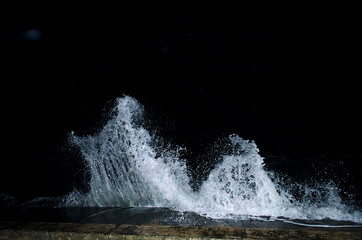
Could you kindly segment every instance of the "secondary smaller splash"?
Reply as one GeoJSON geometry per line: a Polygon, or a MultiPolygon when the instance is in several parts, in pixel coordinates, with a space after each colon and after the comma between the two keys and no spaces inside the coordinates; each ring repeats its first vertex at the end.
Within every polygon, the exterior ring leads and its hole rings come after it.
{"type": "MultiPolygon", "coordinates": [[[[236,135],[230,135],[228,141],[224,144],[229,144],[232,150],[230,154],[222,156],[222,161],[210,174],[208,178],[204,183],[200,191],[201,198],[207,201],[206,207],[210,208],[208,213],[213,212],[214,217],[223,217],[228,216],[247,215],[282,216],[286,214],[285,209],[290,207],[289,196],[274,184],[263,167],[264,166],[263,159],[258,153],[258,149],[253,141],[244,140],[236,135]]],[[[292,211],[289,211],[287,215],[292,216],[292,211]]]]}
{"type": "Polygon", "coordinates": [[[313,220],[330,219],[356,222],[361,223],[361,212],[355,210],[349,206],[343,204],[342,200],[338,194],[338,189],[333,182],[323,183],[319,183],[313,188],[303,184],[295,183],[292,185],[280,184],[281,180],[273,173],[265,170],[263,158],[259,154],[259,150],[254,142],[243,139],[235,134],[231,134],[225,141],[224,144],[229,146],[230,153],[221,155],[222,162],[210,172],[208,179],[203,184],[198,194],[203,203],[201,208],[195,208],[194,211],[213,218],[221,218],[244,219],[259,217],[274,217],[274,219],[304,219],[313,220]],[[299,189],[298,193],[303,195],[298,198],[294,196],[296,185],[299,189]]]}
{"type": "Polygon", "coordinates": [[[264,218],[303,219],[313,220],[320,219],[330,219],[362,223],[362,213],[344,204],[338,194],[338,188],[331,182],[325,184],[319,183],[315,189],[295,182],[293,186],[286,184],[280,184],[280,179],[264,169],[264,162],[255,143],[244,139],[235,134],[231,135],[222,142],[229,151],[221,153],[218,157],[219,163],[211,172],[198,191],[193,191],[190,184],[193,179],[189,178],[185,161],[180,158],[180,148],[176,148],[157,146],[157,137],[144,128],[143,107],[138,101],[128,96],[118,99],[113,112],[113,116],[99,133],[93,136],[79,137],[72,133],[71,138],[74,144],[80,149],[91,177],[89,184],[89,191],[85,193],[75,191],[66,197],[65,206],[108,207],[123,207],[127,206],[146,207],[165,207],[180,211],[194,212],[200,215],[213,218],[248,219],[258,217],[264,218]],[[295,190],[297,185],[302,196],[295,197],[291,188],[295,190]]]}

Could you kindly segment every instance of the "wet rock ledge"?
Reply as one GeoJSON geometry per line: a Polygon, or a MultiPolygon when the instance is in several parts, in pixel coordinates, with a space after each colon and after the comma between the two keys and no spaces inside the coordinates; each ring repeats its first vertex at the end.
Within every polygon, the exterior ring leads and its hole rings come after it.
{"type": "Polygon", "coordinates": [[[136,240],[181,240],[185,239],[189,240],[193,239],[197,240],[206,239],[362,239],[362,228],[311,228],[307,227],[298,229],[246,228],[224,227],[206,227],[184,226],[135,225],[98,224],[89,223],[85,224],[75,223],[60,223],[38,222],[8,222],[0,222],[0,240],[15,239],[25,239],[29,240],[34,239],[68,239],[96,239],[100,240],[107,239],[136,240]]]}

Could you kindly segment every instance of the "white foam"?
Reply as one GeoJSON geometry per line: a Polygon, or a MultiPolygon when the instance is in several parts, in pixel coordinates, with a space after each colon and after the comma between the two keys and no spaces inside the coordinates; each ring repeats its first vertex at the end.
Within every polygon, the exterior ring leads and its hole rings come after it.
{"type": "Polygon", "coordinates": [[[178,159],[178,151],[165,151],[160,156],[156,156],[156,151],[151,146],[152,138],[147,130],[140,126],[136,126],[135,121],[142,117],[143,107],[135,100],[129,97],[118,99],[114,118],[109,121],[100,133],[95,136],[78,137],[73,134],[73,141],[80,149],[86,162],[88,169],[91,173],[90,190],[87,194],[83,195],[78,192],[72,193],[68,198],[67,202],[71,205],[108,207],[109,206],[160,206],[168,202],[176,203],[180,195],[190,196],[192,191],[188,184],[189,180],[185,173],[186,167],[184,163],[178,159]]]}
{"type": "Polygon", "coordinates": [[[92,206],[103,207],[144,206],[167,207],[182,211],[192,211],[204,216],[215,218],[223,218],[244,219],[250,216],[259,216],[282,217],[292,219],[329,219],[350,221],[362,223],[362,212],[353,211],[347,206],[343,204],[333,183],[321,184],[316,188],[312,188],[299,184],[305,195],[300,199],[295,199],[285,186],[281,187],[271,173],[267,172],[264,168],[263,158],[258,154],[259,150],[254,142],[245,140],[235,134],[231,135],[224,141],[231,149],[231,153],[220,156],[220,162],[210,173],[206,181],[201,185],[200,190],[196,192],[192,190],[185,163],[179,156],[179,149],[155,147],[155,136],[151,135],[142,125],[143,109],[142,105],[133,98],[127,96],[117,100],[117,104],[114,110],[114,116],[104,127],[101,132],[93,136],[79,137],[72,133],[72,140],[79,148],[82,153],[91,176],[88,193],[82,194],[76,190],[67,197],[65,206],[92,206]]]}

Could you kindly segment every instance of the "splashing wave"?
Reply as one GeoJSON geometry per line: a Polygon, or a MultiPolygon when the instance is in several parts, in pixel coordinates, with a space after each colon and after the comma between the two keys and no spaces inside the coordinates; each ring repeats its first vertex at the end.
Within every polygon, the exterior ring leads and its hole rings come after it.
{"type": "Polygon", "coordinates": [[[230,135],[224,142],[231,150],[229,154],[220,155],[220,162],[211,172],[198,191],[192,190],[185,162],[180,158],[179,149],[163,148],[155,147],[156,137],[142,126],[144,109],[138,101],[128,96],[117,99],[117,104],[114,110],[114,116],[99,133],[93,136],[79,137],[72,133],[72,141],[79,147],[91,176],[88,193],[81,193],[76,190],[66,197],[64,206],[111,207],[116,206],[120,207],[127,206],[169,207],[176,210],[194,212],[204,216],[215,218],[222,218],[245,219],[251,217],[281,217],[291,219],[327,219],[351,221],[362,224],[362,213],[344,204],[339,196],[337,187],[331,182],[324,184],[319,184],[317,188],[312,188],[299,184],[299,188],[305,194],[300,198],[295,198],[286,184],[278,184],[279,180],[272,173],[265,170],[263,160],[255,143],[244,139],[235,134],[230,135]]]}

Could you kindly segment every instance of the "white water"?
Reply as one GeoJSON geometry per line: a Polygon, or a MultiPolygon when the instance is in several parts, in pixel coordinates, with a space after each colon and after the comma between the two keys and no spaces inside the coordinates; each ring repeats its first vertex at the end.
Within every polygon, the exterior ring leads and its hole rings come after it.
{"type": "Polygon", "coordinates": [[[103,130],[94,136],[78,137],[72,133],[72,140],[79,148],[84,158],[91,177],[89,185],[89,192],[82,194],[76,190],[67,197],[65,205],[70,206],[105,207],[120,206],[141,206],[168,207],[176,210],[196,212],[201,215],[214,218],[222,218],[245,219],[251,217],[263,217],[263,216],[313,220],[320,219],[328,219],[348,221],[362,223],[362,213],[358,211],[353,211],[350,207],[343,204],[338,194],[338,190],[333,183],[321,184],[316,188],[310,188],[301,184],[297,185],[305,195],[300,199],[295,199],[286,186],[282,187],[272,173],[267,172],[264,168],[263,158],[258,154],[258,149],[255,143],[244,139],[234,134],[224,141],[232,150],[230,154],[220,156],[220,162],[211,172],[198,191],[192,190],[185,163],[180,157],[178,149],[174,149],[155,146],[156,138],[142,126],[143,108],[137,100],[127,96],[117,100],[117,104],[114,110],[114,117],[104,126],[103,130]]]}

